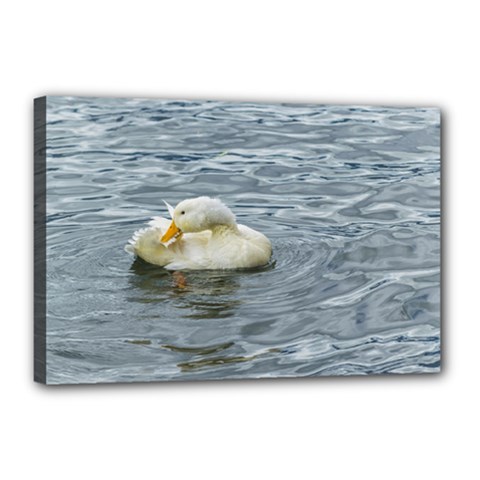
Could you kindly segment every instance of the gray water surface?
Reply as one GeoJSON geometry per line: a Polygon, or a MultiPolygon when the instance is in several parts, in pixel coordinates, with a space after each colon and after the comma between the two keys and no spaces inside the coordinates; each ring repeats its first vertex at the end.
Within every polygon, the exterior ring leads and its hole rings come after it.
{"type": "Polygon", "coordinates": [[[438,109],[243,103],[104,98],[47,97],[47,378],[48,384],[279,377],[438,372],[440,367],[440,114],[438,109]],[[123,249],[134,231],[145,226],[151,216],[168,216],[163,199],[172,204],[199,195],[217,196],[231,208],[239,221],[268,235],[274,247],[270,264],[253,270],[171,272],[132,258],[123,249]]]}

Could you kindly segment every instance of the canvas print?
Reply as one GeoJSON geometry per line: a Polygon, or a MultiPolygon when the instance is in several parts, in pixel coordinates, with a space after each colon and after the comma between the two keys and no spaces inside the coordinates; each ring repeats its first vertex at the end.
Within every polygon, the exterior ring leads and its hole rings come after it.
{"type": "Polygon", "coordinates": [[[195,100],[48,96],[34,100],[35,293],[34,380],[49,384],[175,381],[434,373],[440,371],[440,212],[440,110],[433,107],[302,104],[195,100]]]}

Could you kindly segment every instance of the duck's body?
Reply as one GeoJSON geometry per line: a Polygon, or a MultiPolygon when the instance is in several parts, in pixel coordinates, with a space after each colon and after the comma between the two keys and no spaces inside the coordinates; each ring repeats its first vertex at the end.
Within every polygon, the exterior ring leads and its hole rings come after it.
{"type": "Polygon", "coordinates": [[[201,197],[183,201],[171,212],[172,221],[156,216],[150,223],[150,228],[136,232],[125,249],[152,264],[165,267],[170,270],[226,269],[249,268],[267,264],[271,256],[271,244],[266,236],[244,225],[237,224],[232,212],[218,200],[206,197],[201,197]]]}

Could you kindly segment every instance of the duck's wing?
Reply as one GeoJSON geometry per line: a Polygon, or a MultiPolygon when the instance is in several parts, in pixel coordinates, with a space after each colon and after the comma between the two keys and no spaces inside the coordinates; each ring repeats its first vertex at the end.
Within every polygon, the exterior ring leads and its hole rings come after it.
{"type": "Polygon", "coordinates": [[[135,231],[125,247],[126,251],[131,254],[135,254],[135,247],[138,243],[141,238],[146,236],[157,235],[161,238],[168,228],[170,221],[161,217],[152,217],[148,223],[149,227],[143,228],[135,231]]]}
{"type": "Polygon", "coordinates": [[[164,217],[152,217],[148,224],[149,224],[151,228],[154,228],[159,229],[164,233],[165,233],[170,225],[171,221],[171,220],[163,218],[164,217]]]}
{"type": "Polygon", "coordinates": [[[172,252],[167,248],[169,243],[163,243],[159,240],[167,230],[171,222],[170,220],[159,217],[153,217],[149,223],[149,227],[143,228],[136,231],[129,240],[124,249],[129,253],[138,256],[151,263],[163,266],[172,259],[172,252]]]}
{"type": "Polygon", "coordinates": [[[195,233],[187,233],[178,239],[173,239],[168,242],[162,243],[160,239],[170,226],[171,220],[160,217],[153,217],[150,221],[148,227],[136,231],[124,249],[129,253],[140,257],[150,263],[162,266],[170,270],[200,269],[207,268],[210,260],[210,255],[208,249],[208,244],[211,237],[211,231],[206,231],[195,233]]]}
{"type": "Polygon", "coordinates": [[[211,253],[209,247],[209,242],[211,238],[211,231],[202,231],[204,232],[186,233],[177,241],[168,247],[168,251],[172,253],[171,260],[164,265],[167,270],[207,269],[211,260],[211,253]]]}

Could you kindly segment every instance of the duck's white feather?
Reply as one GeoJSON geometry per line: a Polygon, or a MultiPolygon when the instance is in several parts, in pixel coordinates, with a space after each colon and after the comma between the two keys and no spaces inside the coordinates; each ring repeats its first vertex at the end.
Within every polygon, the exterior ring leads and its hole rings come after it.
{"type": "Polygon", "coordinates": [[[164,199],[163,201],[167,207],[169,213],[171,218],[173,219],[174,212],[174,208],[167,202],[164,199]]]}
{"type": "Polygon", "coordinates": [[[165,267],[170,270],[247,268],[266,264],[271,257],[271,243],[263,234],[243,225],[236,224],[232,212],[217,200],[219,206],[206,196],[182,202],[174,210],[167,204],[171,216],[179,226],[185,225],[184,232],[180,238],[161,243],[161,239],[170,225],[170,221],[161,217],[154,217],[149,223],[149,228],[141,229],[134,233],[125,249],[150,263],[165,267]],[[202,229],[202,224],[194,223],[200,216],[209,229],[187,233],[188,225],[196,225],[190,228],[202,229]],[[187,214],[193,210],[195,214],[195,220],[182,215],[186,208],[187,214]]]}

